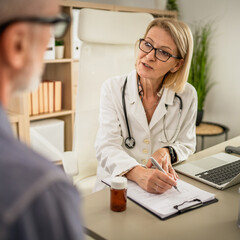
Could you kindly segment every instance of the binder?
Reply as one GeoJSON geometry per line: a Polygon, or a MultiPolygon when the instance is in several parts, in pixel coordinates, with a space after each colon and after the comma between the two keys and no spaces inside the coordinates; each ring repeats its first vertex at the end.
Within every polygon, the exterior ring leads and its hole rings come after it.
{"type": "Polygon", "coordinates": [[[80,57],[81,41],[78,36],[79,17],[79,15],[80,9],[73,9],[72,12],[72,55],[73,59],[79,59],[80,57]]]}
{"type": "MultiPolygon", "coordinates": [[[[210,204],[218,201],[215,196],[216,195],[211,193],[200,189],[192,185],[181,180],[177,180],[177,186],[181,193],[180,193],[173,188],[169,190],[162,194],[152,194],[145,191],[132,181],[128,180],[127,197],[134,202],[148,211],[162,220],[165,220],[178,215],[200,207],[206,206],[210,204]]],[[[111,178],[107,178],[102,180],[102,182],[110,186],[111,178]]]]}
{"type": "Polygon", "coordinates": [[[53,31],[51,32],[51,36],[46,50],[45,51],[44,56],[44,60],[54,60],[55,58],[55,39],[53,31]]]}

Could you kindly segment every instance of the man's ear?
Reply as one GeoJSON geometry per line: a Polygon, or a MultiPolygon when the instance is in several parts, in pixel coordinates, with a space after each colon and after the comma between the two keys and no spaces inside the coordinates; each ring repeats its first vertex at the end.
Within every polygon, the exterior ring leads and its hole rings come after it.
{"type": "Polygon", "coordinates": [[[15,70],[18,70],[22,68],[25,64],[26,59],[28,55],[30,41],[29,40],[29,26],[25,23],[15,23],[17,24],[13,24],[6,28],[2,35],[1,40],[1,53],[4,57],[5,63],[15,70]]]}
{"type": "Polygon", "coordinates": [[[182,67],[184,63],[184,59],[181,59],[177,61],[177,64],[169,71],[173,73],[177,71],[182,67]]]}

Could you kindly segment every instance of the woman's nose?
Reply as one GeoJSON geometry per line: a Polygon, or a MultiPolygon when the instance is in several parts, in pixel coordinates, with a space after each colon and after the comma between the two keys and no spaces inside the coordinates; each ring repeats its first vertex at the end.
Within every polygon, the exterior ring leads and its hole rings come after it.
{"type": "Polygon", "coordinates": [[[149,53],[148,52],[146,56],[148,60],[155,60],[156,59],[155,54],[155,49],[152,49],[149,53]]]}

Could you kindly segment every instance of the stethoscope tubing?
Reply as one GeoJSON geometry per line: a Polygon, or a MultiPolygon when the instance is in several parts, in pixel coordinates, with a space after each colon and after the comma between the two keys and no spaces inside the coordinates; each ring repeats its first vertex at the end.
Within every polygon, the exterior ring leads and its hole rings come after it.
{"type": "MultiPolygon", "coordinates": [[[[125,146],[130,149],[132,149],[135,145],[135,140],[131,135],[129,124],[127,116],[127,111],[125,97],[125,92],[127,81],[127,76],[126,78],[123,86],[122,95],[122,102],[125,119],[126,124],[128,133],[128,137],[125,140],[125,146]]],[[[164,115],[163,122],[163,129],[165,138],[168,143],[173,142],[176,140],[176,136],[177,137],[180,130],[179,126],[180,124],[180,120],[182,113],[183,105],[182,98],[178,95],[175,92],[175,97],[179,99],[179,107],[178,122],[177,127],[172,138],[169,140],[166,133],[165,120],[165,116],[167,115],[164,115]]],[[[168,110],[168,106],[166,103],[166,107],[168,110]]]]}
{"type": "MultiPolygon", "coordinates": [[[[172,138],[170,139],[168,139],[166,132],[165,119],[166,115],[164,115],[163,122],[163,129],[165,138],[168,143],[173,142],[176,140],[176,136],[177,137],[180,130],[179,126],[180,124],[180,120],[182,113],[183,105],[182,98],[178,95],[175,93],[175,97],[179,99],[179,103],[180,103],[179,107],[178,122],[177,127],[174,133],[172,138]]],[[[167,109],[168,107],[168,105],[164,105],[166,106],[167,109]]]]}

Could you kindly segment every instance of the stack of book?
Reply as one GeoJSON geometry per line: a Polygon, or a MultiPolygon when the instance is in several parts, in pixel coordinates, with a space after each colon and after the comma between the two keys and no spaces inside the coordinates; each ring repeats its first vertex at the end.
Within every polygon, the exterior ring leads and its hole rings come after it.
{"type": "Polygon", "coordinates": [[[43,81],[42,81],[37,90],[30,93],[29,98],[29,115],[36,115],[40,114],[56,112],[57,111],[61,111],[62,107],[62,82],[60,81],[55,81],[45,80],[43,81]]]}

